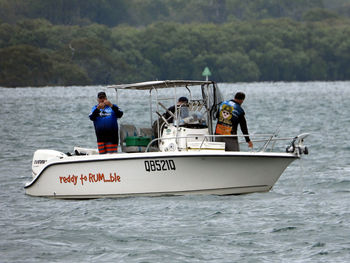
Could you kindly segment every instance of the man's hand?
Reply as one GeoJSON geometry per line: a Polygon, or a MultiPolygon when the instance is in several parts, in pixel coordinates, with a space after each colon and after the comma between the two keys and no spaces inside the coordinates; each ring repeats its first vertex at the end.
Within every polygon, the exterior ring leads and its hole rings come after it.
{"type": "Polygon", "coordinates": [[[99,109],[103,109],[105,106],[105,102],[101,102],[103,103],[99,103],[97,107],[99,109]]]}
{"type": "Polygon", "coordinates": [[[106,105],[110,107],[114,106],[113,105],[109,100],[105,100],[104,103],[106,105]]]}
{"type": "Polygon", "coordinates": [[[253,144],[252,141],[249,141],[248,144],[249,148],[253,148],[253,144]]]}

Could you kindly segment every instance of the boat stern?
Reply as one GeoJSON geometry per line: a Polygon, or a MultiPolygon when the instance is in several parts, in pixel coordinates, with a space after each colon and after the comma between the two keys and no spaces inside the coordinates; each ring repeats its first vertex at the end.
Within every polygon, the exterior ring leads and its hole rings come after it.
{"type": "Polygon", "coordinates": [[[40,149],[36,151],[35,151],[32,162],[32,173],[33,179],[35,178],[46,165],[48,162],[57,159],[61,159],[67,157],[67,155],[61,152],[53,150],[45,149],[40,149]]]}

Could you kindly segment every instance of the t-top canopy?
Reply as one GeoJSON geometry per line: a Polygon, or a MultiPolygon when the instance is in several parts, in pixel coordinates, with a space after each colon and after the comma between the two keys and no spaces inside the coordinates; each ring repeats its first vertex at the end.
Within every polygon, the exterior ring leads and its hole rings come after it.
{"type": "Polygon", "coordinates": [[[108,88],[121,89],[143,90],[149,90],[154,88],[158,89],[167,88],[179,87],[184,86],[191,86],[207,84],[211,84],[214,82],[210,81],[203,81],[183,80],[166,80],[164,81],[153,81],[143,82],[128,84],[122,84],[118,85],[108,86],[108,88]]]}

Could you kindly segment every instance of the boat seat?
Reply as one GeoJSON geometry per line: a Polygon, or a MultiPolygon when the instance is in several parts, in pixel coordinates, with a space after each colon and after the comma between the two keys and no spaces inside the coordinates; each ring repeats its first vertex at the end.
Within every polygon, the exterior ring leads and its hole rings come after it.
{"type": "Polygon", "coordinates": [[[140,128],[140,136],[149,137],[153,139],[154,139],[153,131],[152,128],[140,128]]]}
{"type": "Polygon", "coordinates": [[[120,133],[121,141],[124,141],[126,137],[131,136],[138,136],[138,133],[136,127],[134,125],[126,124],[121,124],[120,127],[120,133]]]}
{"type": "MultiPolygon", "coordinates": [[[[127,137],[129,137],[128,140],[132,137],[140,137],[135,139],[140,139],[146,137],[150,139],[151,140],[155,138],[152,134],[152,129],[150,128],[140,128],[138,132],[137,128],[133,125],[127,124],[122,124],[124,125],[120,125],[120,136],[122,151],[127,153],[144,152],[146,152],[145,151],[147,147],[143,145],[142,146],[134,145],[130,146],[126,146],[127,144],[127,137]]],[[[156,151],[159,150],[155,147],[150,147],[149,151],[156,151]]]]}
{"type": "MultiPolygon", "coordinates": [[[[153,129],[151,128],[140,128],[140,136],[147,137],[151,138],[151,140],[155,139],[155,137],[153,133],[153,129]]],[[[152,152],[158,151],[158,147],[155,146],[158,144],[154,143],[153,143],[151,147],[150,145],[149,151],[152,152]]],[[[146,148],[146,146],[144,150],[145,152],[146,148]]]]}
{"type": "Polygon", "coordinates": [[[138,136],[138,134],[137,130],[135,126],[130,124],[121,124],[120,127],[120,144],[123,152],[135,152],[133,148],[135,147],[127,147],[125,142],[126,138],[131,136],[132,137],[138,136]]]}

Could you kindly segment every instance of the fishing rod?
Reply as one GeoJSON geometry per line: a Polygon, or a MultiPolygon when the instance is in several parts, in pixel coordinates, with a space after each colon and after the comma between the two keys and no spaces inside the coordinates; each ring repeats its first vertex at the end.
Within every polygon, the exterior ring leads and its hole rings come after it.
{"type": "Polygon", "coordinates": [[[263,152],[265,151],[268,145],[274,137],[277,137],[277,135],[279,132],[283,124],[283,121],[282,121],[278,128],[275,131],[265,143],[262,147],[263,148],[259,151],[263,152]]]}

